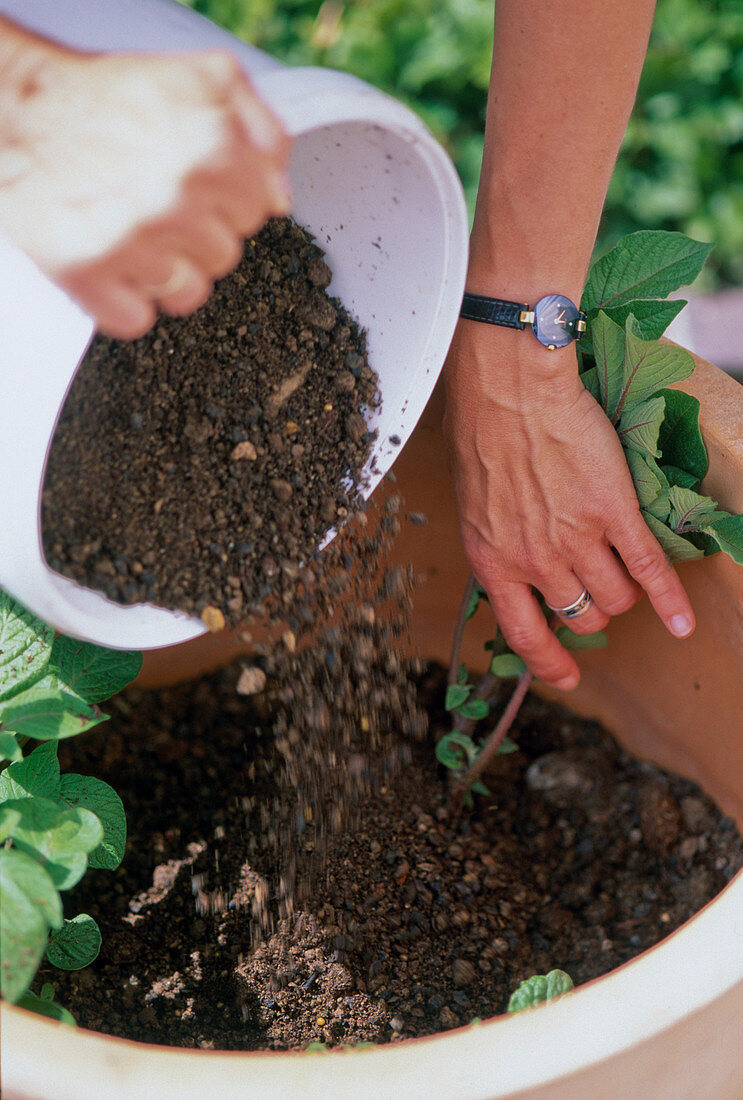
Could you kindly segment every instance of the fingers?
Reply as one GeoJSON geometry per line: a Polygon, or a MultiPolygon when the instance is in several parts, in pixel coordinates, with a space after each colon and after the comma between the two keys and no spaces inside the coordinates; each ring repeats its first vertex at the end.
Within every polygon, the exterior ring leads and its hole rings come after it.
{"type": "Polygon", "coordinates": [[[131,274],[139,272],[143,281],[147,279],[154,284],[164,281],[164,277],[150,278],[149,273],[150,266],[166,263],[170,269],[176,256],[185,256],[202,269],[210,279],[223,277],[234,268],[242,255],[244,240],[225,223],[223,218],[210,211],[199,214],[196,208],[183,205],[157,225],[143,228],[133,242],[136,252],[136,267],[131,274]]]}
{"type": "MultiPolygon", "coordinates": [[[[548,582],[539,585],[539,589],[548,605],[575,633],[588,634],[601,630],[608,624],[609,617],[601,608],[597,601],[592,598],[587,608],[574,617],[561,615],[559,608],[567,608],[577,600],[588,587],[575,573],[563,570],[556,570],[548,582]]],[[[592,597],[592,592],[588,590],[592,597]]]]}
{"type": "Polygon", "coordinates": [[[548,604],[553,608],[564,607],[579,597],[584,587],[589,593],[593,601],[587,610],[572,618],[562,616],[563,620],[574,633],[585,635],[605,628],[611,618],[628,610],[642,597],[642,589],[628,574],[622,563],[607,545],[596,544],[583,561],[575,565],[571,581],[563,580],[549,584],[549,591],[542,591],[548,604]],[[559,594],[559,601],[550,595],[556,588],[559,594]]]}
{"type": "Polygon", "coordinates": [[[99,280],[86,269],[80,272],[71,272],[59,281],[59,285],[84,305],[85,309],[94,317],[100,331],[117,339],[132,340],[144,335],[154,324],[156,317],[156,306],[138,290],[118,279],[106,278],[99,280]]]}
{"type": "Polygon", "coordinates": [[[637,521],[616,534],[611,539],[629,572],[647,594],[656,612],[671,634],[682,639],[693,633],[696,623],[690,601],[677,574],[657,541],[638,513],[637,521]]]}
{"type": "Polygon", "coordinates": [[[149,293],[162,310],[173,315],[188,315],[206,302],[212,290],[212,281],[204,274],[203,269],[185,257],[180,256],[175,259],[172,272],[168,280],[163,284],[149,288],[149,293]]]}
{"type": "Polygon", "coordinates": [[[521,656],[537,678],[549,685],[564,690],[570,690],[578,685],[580,675],[577,664],[556,638],[528,585],[515,583],[499,585],[496,589],[490,588],[481,580],[487,592],[499,627],[507,643],[514,652],[521,656]]]}

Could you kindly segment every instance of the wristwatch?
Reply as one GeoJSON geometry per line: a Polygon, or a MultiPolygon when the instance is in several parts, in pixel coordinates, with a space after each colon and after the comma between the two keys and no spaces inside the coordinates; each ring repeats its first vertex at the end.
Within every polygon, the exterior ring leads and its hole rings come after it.
{"type": "Polygon", "coordinates": [[[581,335],[586,329],[586,314],[580,311],[570,299],[561,294],[551,294],[541,298],[531,310],[528,304],[492,298],[465,292],[460,313],[462,318],[523,330],[527,324],[531,324],[534,335],[539,342],[551,351],[566,346],[581,335]]]}

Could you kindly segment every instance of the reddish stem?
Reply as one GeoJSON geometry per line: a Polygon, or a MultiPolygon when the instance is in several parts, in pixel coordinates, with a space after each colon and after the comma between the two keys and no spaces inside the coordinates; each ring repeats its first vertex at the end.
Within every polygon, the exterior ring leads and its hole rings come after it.
{"type": "Polygon", "coordinates": [[[452,645],[448,678],[448,685],[456,683],[460,659],[464,630],[467,620],[467,610],[471,595],[474,589],[475,579],[471,572],[466,584],[455,627],[452,645]]]}
{"type": "Polygon", "coordinates": [[[485,742],[476,759],[458,781],[452,793],[451,803],[454,813],[458,814],[461,809],[466,793],[474,782],[478,781],[495,755],[510,729],[533,679],[533,673],[527,669],[522,675],[504,711],[495,727],[485,742]]]}

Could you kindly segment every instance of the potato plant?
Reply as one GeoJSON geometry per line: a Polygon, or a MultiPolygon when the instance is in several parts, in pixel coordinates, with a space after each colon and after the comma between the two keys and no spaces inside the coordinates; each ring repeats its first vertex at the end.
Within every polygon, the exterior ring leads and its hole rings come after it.
{"type": "Polygon", "coordinates": [[[123,805],[114,790],[100,779],[74,774],[61,774],[57,751],[58,741],[81,733],[107,720],[97,704],[130,683],[141,667],[140,653],[112,651],[63,636],[54,637],[54,631],[0,591],[0,909],[0,990],[4,999],[68,1022],[71,1015],[53,1002],[53,988],[47,983],[38,996],[27,990],[43,958],[62,969],[78,969],[90,963],[98,954],[102,937],[94,919],[86,914],[64,916],[61,893],[78,883],[88,867],[115,869],[122,859],[127,838],[123,805]]]}

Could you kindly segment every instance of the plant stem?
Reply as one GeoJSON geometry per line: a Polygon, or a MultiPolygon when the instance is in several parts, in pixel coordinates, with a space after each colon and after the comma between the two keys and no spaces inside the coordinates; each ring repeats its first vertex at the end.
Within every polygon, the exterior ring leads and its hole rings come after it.
{"type": "Polygon", "coordinates": [[[508,704],[495,727],[487,739],[474,762],[461,777],[454,788],[450,802],[453,812],[457,815],[461,809],[466,793],[474,782],[480,779],[510,729],[533,679],[533,673],[527,669],[521,676],[508,704]]]}
{"type": "Polygon", "coordinates": [[[449,685],[456,683],[460,659],[461,649],[469,602],[475,583],[475,578],[470,572],[465,588],[456,623],[453,637],[448,680],[449,685]]]}

